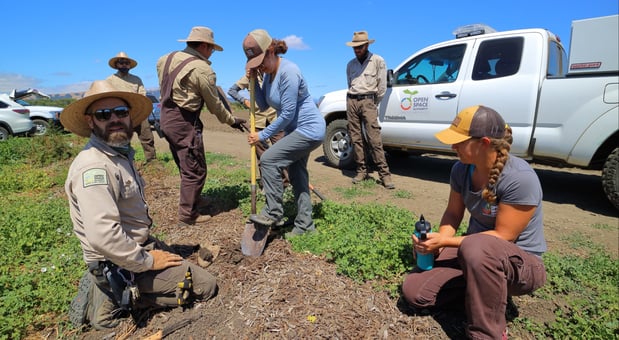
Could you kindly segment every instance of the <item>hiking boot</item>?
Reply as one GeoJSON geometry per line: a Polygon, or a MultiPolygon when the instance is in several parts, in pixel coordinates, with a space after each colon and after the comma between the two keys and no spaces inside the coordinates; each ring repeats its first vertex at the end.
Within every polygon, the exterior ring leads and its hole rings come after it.
{"type": "Polygon", "coordinates": [[[381,180],[383,186],[388,189],[395,189],[395,186],[391,179],[391,176],[384,176],[381,180]]]}
{"type": "Polygon", "coordinates": [[[357,173],[355,177],[352,179],[352,183],[355,184],[357,184],[367,179],[368,179],[368,177],[367,173],[363,173],[357,173]]]}
{"type": "Polygon", "coordinates": [[[284,234],[284,238],[287,239],[288,239],[302,235],[306,233],[313,232],[316,230],[315,227],[310,228],[312,229],[304,230],[299,228],[295,226],[291,231],[284,234]]]}
{"type": "Polygon", "coordinates": [[[117,308],[112,300],[97,286],[93,282],[90,292],[90,299],[87,310],[88,318],[93,327],[98,330],[104,330],[116,327],[121,321],[114,315],[121,310],[117,308]]]}
{"type": "Polygon", "coordinates": [[[199,199],[199,200],[196,205],[197,208],[200,209],[205,209],[212,205],[213,204],[213,200],[211,197],[205,196],[201,196],[199,199]]]}
{"type": "Polygon", "coordinates": [[[87,312],[88,304],[90,297],[90,293],[94,284],[90,273],[87,270],[83,275],[79,282],[77,295],[72,301],[70,305],[69,314],[69,319],[72,325],[77,328],[87,323],[87,312]]]}
{"type": "Polygon", "coordinates": [[[204,223],[210,220],[212,216],[208,215],[199,215],[197,218],[193,219],[179,219],[178,227],[192,226],[198,224],[204,223]]]}
{"type": "Polygon", "coordinates": [[[264,226],[268,226],[270,227],[274,225],[276,225],[281,222],[281,220],[275,219],[269,216],[264,215],[260,214],[252,214],[248,217],[250,221],[264,226]]]}

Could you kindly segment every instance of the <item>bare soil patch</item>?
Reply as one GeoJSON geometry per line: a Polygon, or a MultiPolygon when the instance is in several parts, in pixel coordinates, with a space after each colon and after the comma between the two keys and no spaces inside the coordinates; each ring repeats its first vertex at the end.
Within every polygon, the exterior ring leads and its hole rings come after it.
{"type": "MultiPolygon", "coordinates": [[[[336,274],[334,264],[313,255],[292,253],[289,243],[273,234],[262,257],[246,258],[240,253],[240,238],[246,220],[238,208],[214,207],[217,212],[207,224],[183,229],[176,228],[179,179],[155,167],[141,169],[147,182],[147,197],[156,226],[153,232],[165,234],[169,243],[186,244],[213,243],[221,247],[220,255],[208,269],[219,279],[219,293],[215,298],[186,310],[176,309],[146,313],[138,328],[133,330],[133,323],[128,319],[113,331],[101,332],[92,330],[81,334],[82,339],[99,339],[114,333],[117,337],[126,335],[134,339],[142,339],[166,327],[186,319],[192,322],[173,333],[169,338],[182,339],[304,339],[311,338],[348,339],[415,339],[462,338],[464,315],[456,311],[424,316],[414,314],[402,302],[374,289],[371,283],[360,285],[336,274]]],[[[617,211],[606,201],[596,172],[535,166],[544,190],[545,233],[551,251],[570,252],[570,234],[589,238],[596,243],[602,244],[617,257],[618,224],[617,211]],[[595,224],[612,226],[612,230],[591,228],[595,224]]],[[[439,220],[447,201],[449,170],[455,158],[425,155],[388,159],[397,190],[387,190],[377,185],[368,196],[355,197],[354,201],[387,203],[408,209],[418,215],[422,214],[434,224],[439,220]],[[401,198],[395,193],[401,190],[411,193],[410,198],[401,198]]],[[[249,169],[249,150],[245,135],[217,122],[214,116],[207,114],[203,118],[206,127],[205,142],[207,152],[228,154],[247,161],[249,169]]],[[[310,158],[310,180],[328,199],[345,202],[338,189],[350,187],[353,173],[326,166],[320,148],[310,158]]],[[[552,320],[552,304],[533,296],[513,298],[519,313],[538,321],[552,320]]],[[[531,335],[510,328],[510,337],[529,339],[531,335]]],[[[168,151],[167,142],[157,139],[157,151],[168,151]]],[[[194,254],[188,259],[195,261],[194,254]]]]}

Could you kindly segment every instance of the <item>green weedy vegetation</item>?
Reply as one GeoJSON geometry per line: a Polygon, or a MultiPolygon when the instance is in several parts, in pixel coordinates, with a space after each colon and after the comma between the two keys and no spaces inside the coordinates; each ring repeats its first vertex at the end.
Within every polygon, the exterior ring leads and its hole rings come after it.
{"type": "MultiPolygon", "coordinates": [[[[0,193],[2,200],[0,211],[0,339],[20,339],[30,332],[50,327],[58,328],[61,339],[73,331],[66,317],[69,304],[75,293],[78,281],[84,270],[79,244],[73,233],[63,186],[70,162],[87,140],[70,135],[52,134],[35,138],[14,138],[0,144],[0,193]]],[[[290,239],[295,251],[308,251],[336,264],[338,273],[348,276],[356,282],[372,282],[378,290],[387,290],[395,299],[400,295],[399,288],[404,274],[414,266],[410,236],[418,217],[407,210],[388,205],[368,204],[343,204],[328,200],[314,206],[314,215],[317,232],[290,239]]],[[[514,319],[513,326],[529,332],[536,338],[577,339],[619,339],[619,265],[618,260],[588,240],[567,235],[570,247],[579,249],[578,255],[544,254],[548,275],[548,283],[535,293],[536,297],[554,305],[555,321],[543,323],[524,316],[514,319]]],[[[240,208],[246,216],[250,209],[249,173],[247,164],[226,155],[206,154],[210,170],[204,192],[223,201],[230,208],[240,208]]],[[[352,189],[335,187],[336,192],[345,197],[356,197],[371,194],[375,183],[369,181],[352,189]]],[[[296,214],[292,190],[286,190],[284,197],[287,218],[296,214]]],[[[158,154],[172,175],[178,173],[169,154],[158,154]]],[[[617,226],[594,225],[596,230],[617,230],[617,226]]],[[[405,197],[411,193],[395,192],[396,197],[405,197]]],[[[135,161],[143,160],[140,148],[135,161]]],[[[264,204],[263,197],[259,194],[258,203],[264,204]]],[[[459,234],[467,228],[462,225],[459,234]]]]}
{"type": "Polygon", "coordinates": [[[358,283],[371,280],[379,282],[394,295],[398,293],[398,286],[401,282],[401,276],[413,267],[412,247],[410,235],[414,232],[415,217],[409,212],[393,206],[372,204],[367,205],[351,204],[347,205],[336,203],[332,201],[326,201],[314,208],[315,222],[318,227],[316,232],[305,236],[290,239],[295,251],[309,251],[337,264],[337,273],[348,276],[358,283]]]}

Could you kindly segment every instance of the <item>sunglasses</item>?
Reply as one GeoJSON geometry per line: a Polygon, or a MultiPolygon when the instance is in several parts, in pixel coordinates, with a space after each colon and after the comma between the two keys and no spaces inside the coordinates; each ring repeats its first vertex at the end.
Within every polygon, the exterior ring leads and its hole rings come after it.
{"type": "Polygon", "coordinates": [[[103,122],[108,121],[113,113],[116,117],[121,118],[129,117],[130,109],[128,106],[119,106],[114,108],[108,109],[100,109],[90,113],[86,113],[86,115],[90,115],[95,117],[98,121],[103,122]]]}
{"type": "Polygon", "coordinates": [[[129,65],[130,63],[130,61],[126,60],[119,60],[115,62],[118,64],[124,64],[129,65]]]}

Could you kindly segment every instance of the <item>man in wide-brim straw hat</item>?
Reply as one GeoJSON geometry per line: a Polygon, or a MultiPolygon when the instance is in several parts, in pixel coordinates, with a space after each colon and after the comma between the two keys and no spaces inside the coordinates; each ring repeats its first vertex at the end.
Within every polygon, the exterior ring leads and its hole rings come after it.
{"type": "Polygon", "coordinates": [[[138,63],[137,62],[137,61],[133,59],[128,57],[128,56],[125,52],[121,51],[117,55],[113,57],[108,61],[108,64],[111,68],[116,69],[120,67],[116,64],[120,61],[120,62],[127,61],[128,63],[128,69],[132,69],[136,67],[138,63]]]}
{"type": "Polygon", "coordinates": [[[209,59],[214,51],[223,51],[222,47],[215,42],[213,31],[209,27],[195,26],[191,30],[187,38],[178,40],[187,44],[183,51],[175,51],[162,56],[157,60],[157,70],[161,94],[161,129],[169,145],[181,178],[178,215],[178,225],[182,227],[203,223],[210,219],[209,200],[202,196],[202,190],[206,182],[207,168],[202,131],[203,125],[200,115],[204,106],[217,117],[220,123],[227,124],[242,131],[246,120],[233,116],[224,103],[226,99],[220,96],[216,82],[216,76],[209,59]]]}
{"type": "Polygon", "coordinates": [[[83,98],[65,108],[61,117],[63,125],[70,131],[82,137],[90,137],[89,141],[70,166],[65,184],[74,232],[79,240],[88,269],[80,281],[77,295],[72,302],[68,316],[75,327],[88,323],[97,329],[114,328],[119,322],[119,313],[145,308],[158,307],[175,307],[181,304],[175,295],[178,282],[183,282],[190,269],[194,289],[182,295],[183,303],[189,303],[192,299],[205,300],[215,295],[217,286],[215,277],[200,267],[185,261],[168,246],[150,234],[152,222],[144,196],[144,181],[134,166],[134,151],[130,145],[134,125],[140,124],[148,115],[152,108],[151,100],[141,94],[116,90],[106,81],[95,81],[83,98]],[[122,298],[128,293],[132,296],[128,301],[122,298]]]}
{"type": "MultiPolygon", "coordinates": [[[[117,72],[109,76],[106,80],[117,90],[133,92],[146,96],[146,91],[141,78],[129,72],[129,70],[137,66],[137,62],[133,59],[129,58],[125,52],[119,52],[116,56],[111,58],[108,63],[112,69],[118,70],[117,72]]],[[[134,126],[138,138],[142,146],[144,152],[145,164],[156,159],[155,143],[149,120],[145,119],[141,124],[134,126]]]]}
{"type": "Polygon", "coordinates": [[[366,162],[366,150],[370,153],[378,171],[382,185],[389,190],[395,188],[384,152],[378,119],[378,105],[386,93],[386,81],[387,77],[386,64],[382,57],[369,51],[369,44],[374,43],[375,39],[369,39],[367,31],[358,31],[353,34],[353,40],[345,44],[352,47],[355,57],[348,62],[346,70],[348,88],[347,99],[347,125],[353,149],[353,153],[356,165],[356,174],[351,181],[355,184],[371,178],[369,174],[370,170],[366,162]],[[366,149],[363,134],[367,136],[369,147],[366,149]]]}

